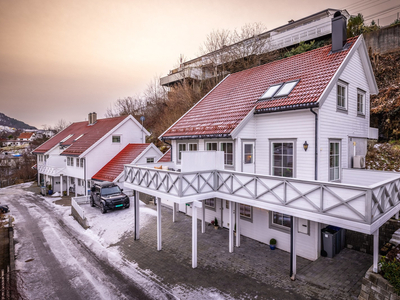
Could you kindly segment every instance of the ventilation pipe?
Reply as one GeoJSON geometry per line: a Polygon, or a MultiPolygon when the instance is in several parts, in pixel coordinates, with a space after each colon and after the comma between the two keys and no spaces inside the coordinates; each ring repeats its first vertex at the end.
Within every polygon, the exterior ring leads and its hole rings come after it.
{"type": "Polygon", "coordinates": [[[340,11],[336,11],[332,20],[332,52],[337,52],[342,50],[345,45],[347,40],[346,24],[347,18],[343,15],[342,15],[340,11]]]}

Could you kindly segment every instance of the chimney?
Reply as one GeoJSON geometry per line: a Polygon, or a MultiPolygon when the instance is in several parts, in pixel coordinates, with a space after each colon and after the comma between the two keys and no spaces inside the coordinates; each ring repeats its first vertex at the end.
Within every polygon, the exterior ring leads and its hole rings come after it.
{"type": "Polygon", "coordinates": [[[95,124],[97,121],[97,114],[98,113],[94,112],[92,114],[92,124],[95,124]]]}
{"type": "Polygon", "coordinates": [[[89,113],[88,116],[88,125],[92,125],[93,121],[92,123],[92,113],[89,113]]]}
{"type": "Polygon", "coordinates": [[[336,11],[332,20],[332,52],[336,52],[341,51],[346,43],[347,39],[346,26],[346,17],[342,15],[340,11],[336,11]]]}

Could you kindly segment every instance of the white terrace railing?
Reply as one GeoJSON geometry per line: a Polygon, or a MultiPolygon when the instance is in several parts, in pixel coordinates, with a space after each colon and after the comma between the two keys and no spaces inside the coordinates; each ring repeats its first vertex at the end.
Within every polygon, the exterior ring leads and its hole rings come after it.
{"type": "Polygon", "coordinates": [[[400,176],[394,175],[392,179],[387,179],[381,183],[365,186],[306,180],[220,170],[216,170],[193,172],[176,172],[129,165],[125,165],[125,184],[131,187],[150,194],[163,195],[167,198],[179,199],[183,202],[187,202],[215,197],[223,198],[228,200],[243,199],[243,203],[264,203],[287,207],[294,209],[347,220],[370,225],[390,210],[400,204],[400,176]]]}

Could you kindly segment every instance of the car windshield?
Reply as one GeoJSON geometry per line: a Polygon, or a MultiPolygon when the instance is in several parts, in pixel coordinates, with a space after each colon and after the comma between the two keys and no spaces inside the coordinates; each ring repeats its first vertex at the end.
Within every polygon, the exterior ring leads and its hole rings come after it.
{"type": "Polygon", "coordinates": [[[117,186],[113,186],[109,187],[106,187],[102,188],[101,193],[102,196],[105,196],[113,194],[121,193],[120,188],[117,186]]]}

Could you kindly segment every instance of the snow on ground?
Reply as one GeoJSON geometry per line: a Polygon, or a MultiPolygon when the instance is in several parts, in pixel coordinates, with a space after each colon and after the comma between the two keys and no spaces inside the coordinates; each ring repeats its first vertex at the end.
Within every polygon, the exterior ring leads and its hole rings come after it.
{"type": "MultiPolygon", "coordinates": [[[[159,284],[159,278],[149,270],[141,270],[135,262],[127,261],[120,253],[118,247],[112,246],[127,234],[133,234],[134,228],[134,208],[111,211],[101,215],[100,209],[86,204],[81,205],[89,222],[90,228],[86,230],[71,216],[71,207],[59,205],[55,203],[61,197],[47,197],[39,196],[62,218],[66,225],[77,233],[77,238],[87,246],[100,259],[107,261],[157,299],[165,299],[167,294],[186,299],[232,299],[226,295],[222,296],[217,290],[200,288],[196,289],[188,288],[178,285],[168,289],[159,284]]],[[[99,276],[95,270],[90,270],[90,266],[85,266],[85,262],[78,259],[80,253],[75,253],[69,241],[64,241],[61,233],[57,231],[51,223],[51,219],[43,218],[40,225],[43,229],[43,233],[50,248],[59,261],[63,264],[72,268],[82,269],[82,274],[74,283],[78,287],[85,283],[95,284],[99,276]],[[66,249],[71,249],[67,255],[66,249]]],[[[150,222],[156,222],[156,211],[148,207],[140,201],[140,228],[144,227],[150,222]]],[[[32,183],[27,183],[0,189],[2,194],[18,195],[35,194],[21,189],[29,187],[32,183]]],[[[24,206],[29,207],[32,215],[40,219],[40,211],[32,209],[32,203],[20,202],[24,206]]],[[[109,299],[113,299],[105,287],[100,293],[109,299]]],[[[17,268],[23,270],[25,263],[17,261],[17,268]]],[[[15,252],[19,253],[21,245],[17,244],[15,252]]],[[[20,221],[17,216],[15,221],[16,225],[20,221]]],[[[19,231],[15,230],[16,239],[19,231]]]]}

